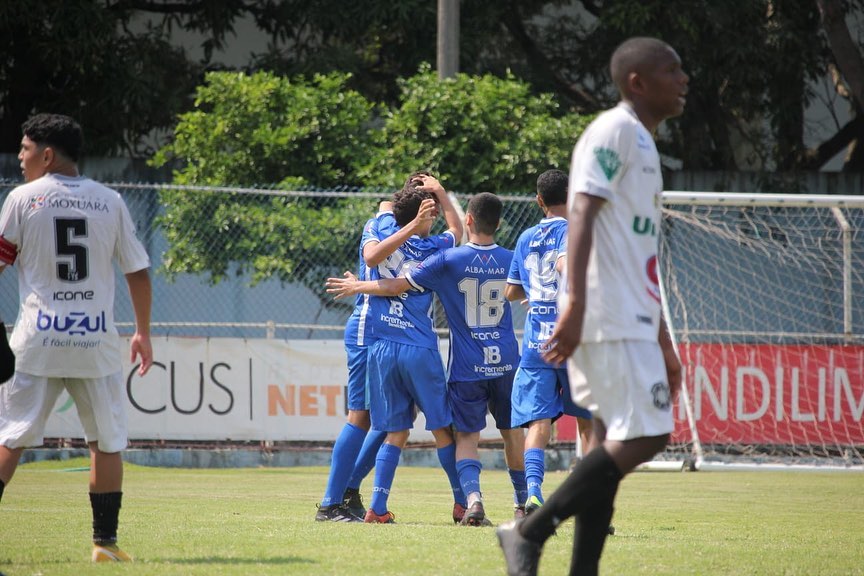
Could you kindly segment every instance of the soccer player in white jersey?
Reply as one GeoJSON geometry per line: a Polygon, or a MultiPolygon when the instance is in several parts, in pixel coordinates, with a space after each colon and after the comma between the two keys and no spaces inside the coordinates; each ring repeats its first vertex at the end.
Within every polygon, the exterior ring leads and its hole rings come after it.
{"type": "Polygon", "coordinates": [[[567,234],[566,206],[567,200],[567,174],[559,170],[547,170],[537,177],[537,201],[544,214],[540,222],[521,233],[517,242],[513,259],[508,274],[505,295],[510,301],[527,299],[528,311],[526,317],[521,359],[513,386],[513,425],[528,427],[524,455],[527,496],[522,503],[526,513],[530,514],[543,504],[542,485],[545,474],[545,449],[551,437],[552,424],[564,413],[577,417],[581,434],[590,424],[590,412],[575,405],[570,399],[569,384],[566,368],[551,365],[541,357],[557,320],[558,311],[557,302],[561,274],[566,256],[567,234]]]}
{"type": "Polygon", "coordinates": [[[456,435],[456,465],[462,489],[467,498],[467,509],[461,521],[462,525],[479,526],[488,525],[480,487],[481,465],[478,448],[480,433],[485,427],[487,411],[491,413],[505,443],[505,458],[516,495],[515,502],[518,507],[524,502],[525,487],[522,454],[524,439],[522,429],[511,425],[511,395],[514,373],[519,361],[518,346],[514,331],[510,306],[504,296],[506,276],[513,253],[495,243],[495,233],[499,225],[503,205],[497,196],[487,192],[478,194],[470,200],[465,220],[469,242],[460,247],[437,252],[403,277],[382,279],[375,281],[358,281],[352,277],[327,279],[328,292],[339,298],[361,293],[392,297],[411,290],[422,292],[432,290],[438,295],[446,312],[450,330],[447,392],[453,412],[456,435]]]}
{"type": "Polygon", "coordinates": [[[599,115],[580,137],[572,156],[569,190],[567,285],[559,300],[559,319],[544,358],[555,364],[567,362],[574,401],[592,410],[594,433],[601,444],[590,452],[547,500],[545,505],[521,522],[504,524],[497,531],[510,575],[536,575],[543,544],[565,518],[577,516],[570,575],[597,575],[617,490],[622,477],[663,449],[673,429],[672,405],[681,386],[681,366],[662,318],[657,263],[658,233],[660,229],[662,181],[660,159],[652,136],[661,121],[682,114],[689,80],[674,49],[658,39],[639,37],[627,40],[614,51],[610,62],[611,74],[622,100],[617,107],[599,115]]]}
{"type": "Polygon", "coordinates": [[[16,370],[11,380],[0,387],[0,496],[12,477],[24,448],[42,445],[46,421],[60,393],[65,389],[75,401],[91,456],[89,488],[93,520],[93,561],[127,561],[131,558],[116,545],[123,475],[121,452],[127,445],[126,398],[121,363],[120,339],[114,324],[115,260],[125,275],[134,309],[136,329],[131,339],[131,360],[140,363],[138,373],[143,376],[153,363],[149,329],[151,303],[150,260],[135,233],[135,228],[125,203],[117,192],[79,174],[76,164],[82,144],[81,127],[66,115],[38,114],[24,123],[19,158],[25,182],[9,194],[0,213],[0,270],[13,263],[18,271],[20,307],[10,344],[17,357],[16,370]]]}
{"type": "MultiPolygon", "coordinates": [[[[330,472],[324,496],[316,512],[315,521],[362,522],[365,515],[359,491],[359,485],[348,492],[348,486],[356,467],[366,468],[362,461],[371,459],[374,466],[374,457],[386,437],[385,433],[377,431],[370,432],[370,420],[366,389],[366,379],[368,345],[372,338],[368,331],[370,310],[368,295],[358,295],[355,301],[355,307],[346,324],[344,341],[348,362],[347,406],[348,410],[347,421],[333,447],[330,472]],[[361,450],[369,453],[360,460],[361,450]]],[[[391,212],[392,202],[382,202],[377,215],[366,222],[360,244],[358,263],[358,277],[364,281],[370,276],[370,267],[376,266],[389,256],[414,234],[427,227],[434,218],[435,201],[427,198],[421,205],[417,217],[400,230],[396,224],[391,212]]],[[[362,474],[361,479],[372,469],[370,465],[362,474]]]]}

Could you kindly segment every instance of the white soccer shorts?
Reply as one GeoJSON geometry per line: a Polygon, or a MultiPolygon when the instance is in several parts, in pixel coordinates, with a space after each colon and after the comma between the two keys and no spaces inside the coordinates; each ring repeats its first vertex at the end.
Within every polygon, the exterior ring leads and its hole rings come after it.
{"type": "Polygon", "coordinates": [[[44,433],[47,421],[62,391],[67,390],[74,401],[88,443],[96,441],[101,452],[114,453],[123,450],[127,445],[128,439],[125,390],[121,371],[106,377],[89,379],[73,378],[52,378],[30,375],[16,372],[13,378],[0,387],[0,444],[12,449],[42,446],[44,442],[44,433]]]}
{"type": "Polygon", "coordinates": [[[608,440],[621,441],[644,437],[651,437],[671,433],[674,427],[672,404],[663,355],[658,342],[633,340],[581,344],[568,360],[568,372],[573,400],[579,405],[586,407],[606,425],[608,440]]]}

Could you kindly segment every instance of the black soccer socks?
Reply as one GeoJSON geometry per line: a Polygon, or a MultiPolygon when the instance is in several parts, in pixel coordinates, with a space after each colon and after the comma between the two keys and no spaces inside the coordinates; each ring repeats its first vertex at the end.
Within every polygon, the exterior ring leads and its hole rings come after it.
{"type": "Polygon", "coordinates": [[[119,515],[119,511],[121,507],[122,492],[113,492],[109,493],[90,493],[90,498],[93,515],[93,539],[94,543],[103,545],[116,543],[117,538],[117,532],[119,515]]]}
{"type": "Polygon", "coordinates": [[[5,487],[5,484],[3,480],[0,480],[0,501],[2,501],[2,498],[5,487]]]}
{"type": "Polygon", "coordinates": [[[6,329],[4,323],[0,322],[0,385],[11,378],[15,370],[15,357],[9,346],[6,333],[6,329]]]}
{"type": "Polygon", "coordinates": [[[554,533],[558,524],[570,517],[581,514],[590,504],[601,501],[613,501],[620,482],[623,476],[606,450],[602,446],[589,453],[568,477],[540,508],[529,515],[520,527],[520,533],[526,538],[542,544],[554,533]]]}

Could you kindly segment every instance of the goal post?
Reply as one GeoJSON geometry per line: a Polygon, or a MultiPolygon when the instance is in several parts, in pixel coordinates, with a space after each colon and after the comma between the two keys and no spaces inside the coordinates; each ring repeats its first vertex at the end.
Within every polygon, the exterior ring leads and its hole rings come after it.
{"type": "Polygon", "coordinates": [[[676,426],[669,453],[681,455],[697,467],[705,463],[815,464],[848,467],[864,466],[864,228],[864,196],[795,195],[670,191],[663,194],[663,217],[659,264],[665,313],[684,368],[684,389],[676,409],[676,426]]]}

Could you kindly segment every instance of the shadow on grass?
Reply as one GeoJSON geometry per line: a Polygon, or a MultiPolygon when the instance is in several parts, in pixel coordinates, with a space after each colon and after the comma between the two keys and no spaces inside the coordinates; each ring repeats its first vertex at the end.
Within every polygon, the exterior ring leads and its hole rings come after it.
{"type": "Polygon", "coordinates": [[[193,558],[150,558],[145,561],[148,563],[190,564],[220,564],[233,565],[258,564],[279,565],[302,564],[316,564],[317,562],[311,559],[293,556],[281,557],[253,558],[233,558],[214,556],[209,557],[193,558]]]}
{"type": "MultiPolygon", "coordinates": [[[[233,558],[213,556],[212,557],[192,558],[134,558],[133,564],[153,564],[206,565],[211,564],[240,565],[254,565],[258,564],[269,565],[317,564],[317,561],[306,558],[293,556],[260,558],[233,558]]],[[[63,565],[78,561],[67,559],[18,561],[14,562],[8,559],[0,560],[0,569],[8,570],[16,566],[64,564],[63,565]]],[[[88,558],[81,563],[91,564],[88,558]]],[[[2,570],[0,576],[3,576],[2,570]]]]}

